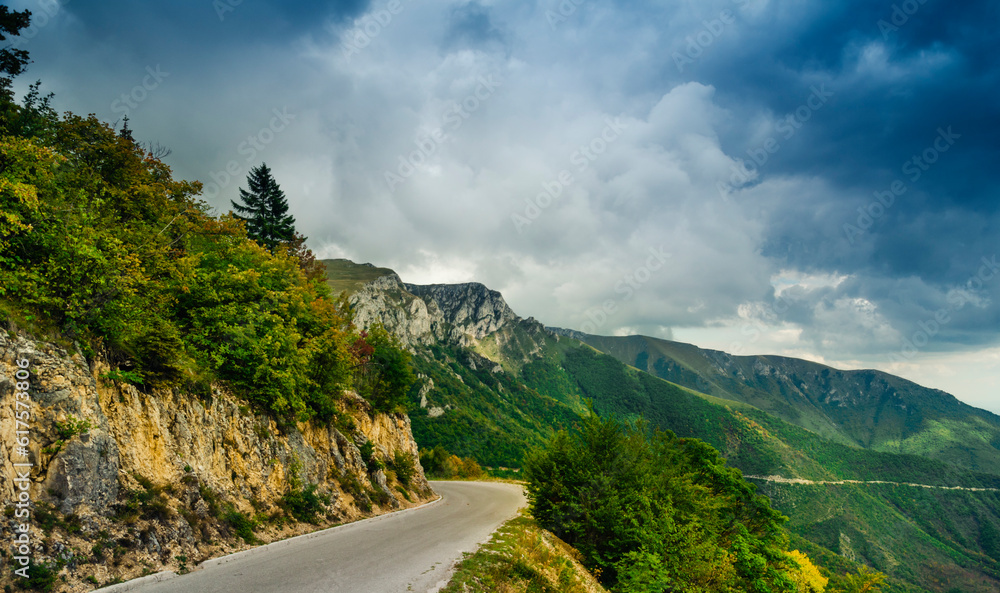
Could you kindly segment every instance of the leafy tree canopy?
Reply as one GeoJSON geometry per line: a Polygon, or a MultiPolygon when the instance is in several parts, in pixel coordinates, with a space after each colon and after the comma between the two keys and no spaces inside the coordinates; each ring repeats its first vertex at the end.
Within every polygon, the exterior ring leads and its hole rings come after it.
{"type": "MultiPolygon", "coordinates": [[[[12,98],[11,86],[13,77],[19,75],[30,61],[27,51],[7,46],[0,50],[0,72],[10,76],[0,76],[0,95],[9,102],[12,98]]],[[[7,41],[10,37],[19,35],[20,31],[29,26],[31,11],[12,11],[8,6],[0,5],[0,42],[7,41]]]]}
{"type": "Polygon", "coordinates": [[[679,438],[670,432],[648,432],[646,425],[599,418],[592,410],[573,432],[560,431],[545,448],[530,455],[524,465],[532,514],[545,527],[581,551],[585,564],[614,590],[622,593],[734,591],[760,593],[798,590],[797,581],[812,578],[798,556],[789,554],[783,524],[785,520],[734,468],[728,467],[715,449],[700,440],[679,438]]]}
{"type": "MultiPolygon", "coordinates": [[[[93,116],[56,115],[34,84],[21,105],[0,99],[0,315],[8,329],[20,328],[79,349],[87,356],[99,354],[145,387],[174,386],[209,396],[211,383],[223,382],[258,408],[288,422],[309,418],[336,420],[339,393],[355,386],[380,410],[398,410],[412,379],[408,354],[382,330],[368,338],[373,350],[363,358],[351,347],[364,338],[353,328],[346,300],[332,297],[324,275],[299,235],[282,236],[284,248],[271,251],[247,235],[247,226],[231,215],[215,217],[198,197],[201,184],[174,180],[168,167],[128,135],[122,135],[93,116]]],[[[259,169],[260,178],[270,178],[267,168],[259,169]]]]}

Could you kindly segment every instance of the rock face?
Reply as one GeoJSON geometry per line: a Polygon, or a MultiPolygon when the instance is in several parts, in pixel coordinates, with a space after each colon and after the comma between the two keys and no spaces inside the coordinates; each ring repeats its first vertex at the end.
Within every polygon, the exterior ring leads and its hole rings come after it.
{"type": "MultiPolygon", "coordinates": [[[[250,517],[281,514],[283,496],[311,484],[322,501],[320,524],[344,521],[425,501],[433,495],[419,465],[418,452],[406,414],[375,414],[367,402],[349,391],[340,399],[341,416],[337,426],[311,422],[281,427],[271,418],[254,415],[241,400],[217,387],[207,399],[171,389],[148,391],[108,378],[109,367],[99,360],[92,363],[55,345],[0,333],[0,459],[6,479],[0,481],[0,496],[11,511],[17,498],[15,463],[32,463],[30,493],[34,515],[50,507],[74,521],[78,528],[46,538],[33,528],[34,562],[58,562],[68,573],[69,590],[87,590],[82,578],[95,574],[100,582],[137,576],[144,570],[178,569],[177,557],[189,564],[241,547],[219,510],[228,508],[250,517]],[[16,360],[29,360],[31,409],[26,457],[14,444],[19,426],[14,425],[16,360]],[[58,550],[74,545],[90,551],[99,535],[118,551],[114,563],[103,562],[93,568],[77,556],[59,561],[58,550]],[[413,475],[405,485],[384,468],[393,468],[398,459],[408,459],[413,475]],[[74,585],[74,567],[83,571],[74,585]]],[[[263,523],[254,535],[264,541],[315,529],[305,524],[263,523]]],[[[17,520],[3,521],[0,536],[9,545],[17,520]]]]}
{"type": "Polygon", "coordinates": [[[394,272],[370,282],[351,296],[349,301],[354,312],[354,322],[365,329],[378,321],[410,348],[443,342],[460,346],[469,346],[519,320],[506,303],[500,293],[477,283],[449,285],[425,285],[404,284],[394,272]]]}
{"type": "Polygon", "coordinates": [[[437,305],[445,323],[460,331],[465,340],[479,340],[502,329],[508,323],[519,319],[511,310],[500,293],[478,283],[466,283],[450,285],[424,285],[404,284],[405,288],[411,293],[421,298],[426,302],[431,302],[437,305]]]}
{"type": "Polygon", "coordinates": [[[403,343],[411,348],[420,345],[427,345],[443,339],[446,334],[443,315],[434,303],[428,303],[407,291],[397,274],[393,273],[370,282],[350,297],[349,301],[353,310],[355,324],[362,328],[367,328],[380,321],[386,329],[398,337],[403,343]]]}

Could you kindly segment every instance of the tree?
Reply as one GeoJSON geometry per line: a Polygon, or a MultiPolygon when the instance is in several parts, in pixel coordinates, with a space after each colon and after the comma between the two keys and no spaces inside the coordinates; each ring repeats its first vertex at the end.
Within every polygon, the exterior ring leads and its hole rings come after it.
{"type": "Polygon", "coordinates": [[[411,355],[394,335],[390,334],[381,324],[375,324],[366,331],[362,331],[350,346],[350,352],[354,362],[354,376],[356,389],[360,395],[370,402],[376,411],[390,413],[405,410],[409,390],[415,379],[411,367],[411,355]]]}
{"type": "Polygon", "coordinates": [[[249,191],[240,188],[240,203],[232,201],[236,217],[245,222],[247,228],[248,236],[272,252],[278,244],[296,240],[295,219],[288,213],[288,204],[284,193],[279,187],[265,162],[258,167],[252,168],[247,178],[249,191]]]}
{"type": "Polygon", "coordinates": [[[791,580],[795,585],[798,593],[823,593],[827,584],[829,579],[823,576],[818,569],[805,554],[797,550],[788,551],[788,556],[797,569],[793,567],[789,572],[791,580]]]}
{"type": "Polygon", "coordinates": [[[128,126],[129,117],[126,114],[123,119],[123,123],[122,128],[119,133],[119,136],[124,139],[134,142],[134,139],[132,134],[132,130],[128,126]]]}
{"type": "MultiPolygon", "coordinates": [[[[0,49],[0,133],[7,135],[11,134],[11,121],[17,117],[19,111],[14,101],[14,93],[12,87],[12,78],[21,73],[29,62],[28,51],[15,49],[9,44],[4,44],[0,49]]],[[[12,11],[6,6],[0,6],[0,42],[6,42],[10,37],[19,35],[21,30],[29,26],[31,11],[12,11]]]]}
{"type": "Polygon", "coordinates": [[[861,565],[857,573],[848,575],[844,578],[842,593],[879,593],[885,583],[886,576],[883,573],[875,571],[864,565],[861,565]]]}
{"type": "MultiPolygon", "coordinates": [[[[8,101],[12,100],[12,93],[11,89],[12,77],[21,73],[29,62],[28,51],[17,49],[7,46],[0,50],[0,72],[11,75],[0,77],[0,94],[8,101]]],[[[31,11],[12,11],[6,6],[0,6],[0,41],[6,41],[9,36],[18,36],[21,30],[29,26],[31,11]]]]}

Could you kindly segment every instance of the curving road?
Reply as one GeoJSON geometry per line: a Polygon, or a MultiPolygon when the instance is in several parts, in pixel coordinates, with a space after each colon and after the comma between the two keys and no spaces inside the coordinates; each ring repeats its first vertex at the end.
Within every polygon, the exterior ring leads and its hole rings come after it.
{"type": "Polygon", "coordinates": [[[143,585],[133,590],[142,593],[358,593],[434,592],[448,583],[453,565],[464,552],[473,550],[526,503],[521,486],[502,483],[454,482],[435,482],[431,484],[443,500],[416,508],[334,528],[308,539],[297,539],[279,547],[270,547],[231,558],[207,561],[207,568],[162,582],[143,585]]]}

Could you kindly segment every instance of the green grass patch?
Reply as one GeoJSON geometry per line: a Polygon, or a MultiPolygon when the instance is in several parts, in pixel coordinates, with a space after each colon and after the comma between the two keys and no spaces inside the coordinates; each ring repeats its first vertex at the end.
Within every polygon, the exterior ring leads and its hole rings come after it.
{"type": "Polygon", "coordinates": [[[322,264],[325,266],[327,275],[327,284],[335,296],[346,291],[349,295],[355,292],[368,283],[380,277],[394,273],[392,270],[373,266],[369,264],[360,264],[344,259],[336,259],[332,260],[322,260],[322,264]]]}
{"type": "Polygon", "coordinates": [[[500,593],[602,593],[606,591],[577,561],[575,551],[550,533],[544,531],[528,515],[520,515],[501,526],[489,541],[459,563],[454,576],[441,593],[459,593],[467,591],[488,591],[500,593]]]}

